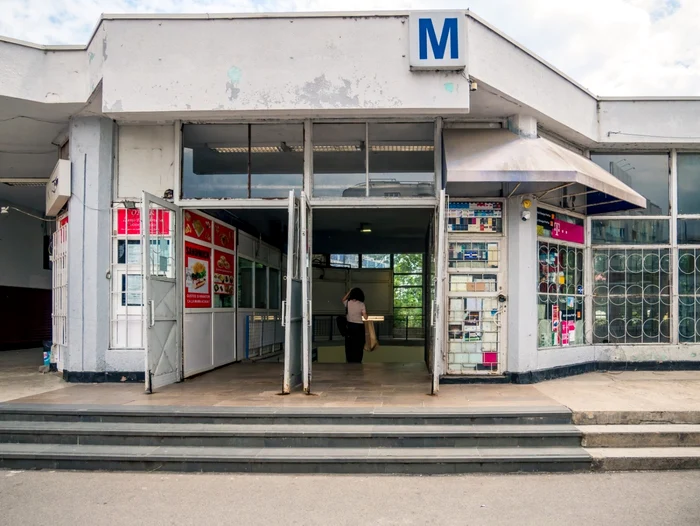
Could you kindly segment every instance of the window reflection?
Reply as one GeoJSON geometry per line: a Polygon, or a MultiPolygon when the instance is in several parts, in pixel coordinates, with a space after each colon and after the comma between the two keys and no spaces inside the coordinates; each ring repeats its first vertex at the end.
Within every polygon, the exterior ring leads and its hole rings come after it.
{"type": "Polygon", "coordinates": [[[592,154],[591,160],[612,174],[617,178],[644,196],[647,200],[647,208],[616,213],[622,215],[669,215],[669,155],[643,154],[592,154]]]}
{"type": "Polygon", "coordinates": [[[677,155],[678,214],[700,214],[700,154],[695,153],[691,154],[681,153],[677,155]]]}

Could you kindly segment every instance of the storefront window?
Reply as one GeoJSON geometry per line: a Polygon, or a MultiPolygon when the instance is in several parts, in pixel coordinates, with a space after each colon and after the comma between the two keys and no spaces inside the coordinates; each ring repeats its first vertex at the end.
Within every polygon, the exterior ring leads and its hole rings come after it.
{"type": "Polygon", "coordinates": [[[669,221],[664,219],[627,219],[617,220],[595,219],[591,221],[591,236],[593,244],[608,245],[635,244],[635,245],[666,244],[670,243],[669,221]]]}
{"type": "Polygon", "coordinates": [[[268,280],[267,267],[260,263],[255,263],[255,307],[258,309],[268,309],[268,280]]]}
{"type": "Polygon", "coordinates": [[[313,124],[313,141],[314,145],[313,162],[313,196],[318,197],[364,197],[366,193],[366,124],[313,124]]]}
{"type": "Polygon", "coordinates": [[[635,210],[620,214],[639,215],[669,215],[669,158],[667,154],[662,155],[654,154],[592,154],[591,160],[612,174],[621,181],[635,190],[647,199],[647,209],[635,210]]]}
{"type": "Polygon", "coordinates": [[[434,123],[376,124],[372,122],[369,126],[369,196],[376,197],[431,197],[435,195],[434,133],[434,123]]]}
{"type": "Polygon", "coordinates": [[[253,293],[254,273],[253,262],[244,258],[240,257],[238,261],[238,304],[240,308],[253,308],[253,293]]]}
{"type": "Polygon", "coordinates": [[[692,248],[680,248],[678,265],[679,297],[679,339],[681,343],[700,343],[700,249],[692,248]]]}
{"type": "Polygon", "coordinates": [[[670,343],[671,289],[671,252],[669,248],[657,249],[612,249],[596,248],[593,252],[593,343],[625,344],[646,343],[670,343]]]}
{"type": "Polygon", "coordinates": [[[330,254],[330,267],[359,268],[359,254],[330,254]]]}
{"type": "Polygon", "coordinates": [[[554,242],[548,242],[540,240],[538,244],[538,266],[539,270],[538,289],[538,344],[539,348],[554,347],[565,347],[571,345],[579,345],[585,343],[584,310],[584,265],[583,248],[562,245],[554,242]]]}
{"type": "Polygon", "coordinates": [[[700,154],[696,153],[680,153],[677,155],[678,189],[678,214],[700,214],[700,154]]]}
{"type": "Polygon", "coordinates": [[[290,189],[301,190],[303,177],[303,124],[217,125],[198,125],[192,124],[183,126],[182,187],[182,197],[186,199],[209,198],[287,198],[290,189]]]}

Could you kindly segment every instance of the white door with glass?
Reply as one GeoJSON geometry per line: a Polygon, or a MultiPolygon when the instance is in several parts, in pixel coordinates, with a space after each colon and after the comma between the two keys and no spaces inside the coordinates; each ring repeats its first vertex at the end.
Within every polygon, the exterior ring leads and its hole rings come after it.
{"type": "Polygon", "coordinates": [[[504,362],[505,316],[506,312],[504,238],[500,237],[491,239],[480,236],[450,234],[448,241],[447,340],[447,374],[501,374],[504,362]]]}
{"type": "Polygon", "coordinates": [[[431,384],[431,394],[436,395],[439,390],[439,380],[443,371],[445,322],[444,310],[444,290],[446,274],[445,269],[446,212],[446,197],[444,188],[440,193],[435,215],[433,230],[434,239],[431,244],[433,252],[433,260],[432,264],[435,271],[435,278],[431,310],[431,341],[429,357],[432,377],[431,384]]]}
{"type": "Polygon", "coordinates": [[[180,268],[178,254],[180,249],[176,225],[180,225],[180,214],[177,206],[144,192],[140,217],[140,227],[142,240],[144,307],[144,338],[146,354],[145,367],[145,386],[148,393],[158,388],[179,381],[182,377],[181,359],[182,355],[180,322],[182,302],[177,277],[180,268]]]}
{"type": "Polygon", "coordinates": [[[302,352],[303,380],[303,389],[306,394],[311,394],[313,338],[312,307],[312,212],[306,193],[301,192],[301,221],[300,252],[302,259],[301,277],[302,281],[303,323],[303,334],[302,338],[303,348],[302,352]]]}
{"type": "Polygon", "coordinates": [[[305,211],[301,208],[299,200],[294,196],[294,191],[289,191],[288,222],[287,264],[286,277],[286,297],[282,307],[282,317],[285,330],[284,371],[282,393],[288,394],[302,383],[303,367],[303,286],[302,273],[301,230],[301,214],[305,211]]]}

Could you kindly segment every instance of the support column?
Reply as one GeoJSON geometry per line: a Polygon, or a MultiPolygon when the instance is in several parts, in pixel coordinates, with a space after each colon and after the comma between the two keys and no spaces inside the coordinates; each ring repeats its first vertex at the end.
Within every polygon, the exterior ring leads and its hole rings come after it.
{"type": "Polygon", "coordinates": [[[105,353],[109,347],[110,321],[110,282],[108,278],[110,267],[111,235],[110,214],[112,195],[114,124],[112,120],[98,117],[80,117],[72,120],[70,126],[70,146],[72,194],[69,203],[70,224],[68,245],[69,249],[68,304],[68,347],[64,367],[64,378],[74,381],[92,381],[95,375],[85,373],[105,372],[105,353]]]}
{"type": "Polygon", "coordinates": [[[523,372],[537,369],[537,336],[538,332],[537,301],[537,284],[538,280],[537,253],[536,203],[534,199],[530,209],[531,217],[526,221],[522,221],[522,213],[521,197],[514,197],[507,201],[507,285],[508,308],[507,315],[507,358],[506,371],[511,372],[523,372]]]}
{"type": "Polygon", "coordinates": [[[511,132],[526,138],[538,138],[537,125],[537,121],[534,117],[518,114],[508,118],[508,128],[511,132]]]}

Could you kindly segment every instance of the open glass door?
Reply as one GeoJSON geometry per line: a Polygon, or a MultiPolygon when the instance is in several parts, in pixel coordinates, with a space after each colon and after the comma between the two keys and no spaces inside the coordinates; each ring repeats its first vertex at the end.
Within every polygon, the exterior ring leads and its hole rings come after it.
{"type": "Polygon", "coordinates": [[[294,191],[290,191],[289,198],[289,209],[287,256],[286,291],[286,299],[283,303],[283,324],[285,328],[284,366],[283,393],[288,394],[296,387],[302,383],[302,327],[303,323],[302,306],[302,286],[301,271],[302,265],[301,250],[301,231],[300,218],[301,212],[298,199],[294,195],[294,191]]]}
{"type": "Polygon", "coordinates": [[[435,223],[436,241],[434,248],[435,268],[436,275],[435,284],[435,295],[433,300],[432,317],[433,330],[432,359],[432,379],[431,394],[436,395],[439,390],[439,382],[443,364],[445,323],[444,308],[444,289],[446,277],[445,260],[446,210],[446,199],[445,190],[441,189],[435,223]]]}
{"type": "Polygon", "coordinates": [[[302,258],[302,267],[301,271],[303,312],[303,348],[302,352],[303,378],[303,389],[306,394],[311,394],[312,362],[313,343],[312,300],[312,211],[306,195],[302,191],[301,196],[301,244],[300,251],[302,258]]]}
{"type": "Polygon", "coordinates": [[[144,191],[140,216],[140,228],[142,241],[144,308],[144,341],[146,353],[145,368],[145,385],[147,393],[152,393],[154,389],[179,381],[182,377],[181,358],[181,332],[180,328],[181,310],[180,288],[177,284],[177,274],[180,268],[178,255],[180,248],[178,236],[180,221],[179,207],[145,192],[144,191]]]}

